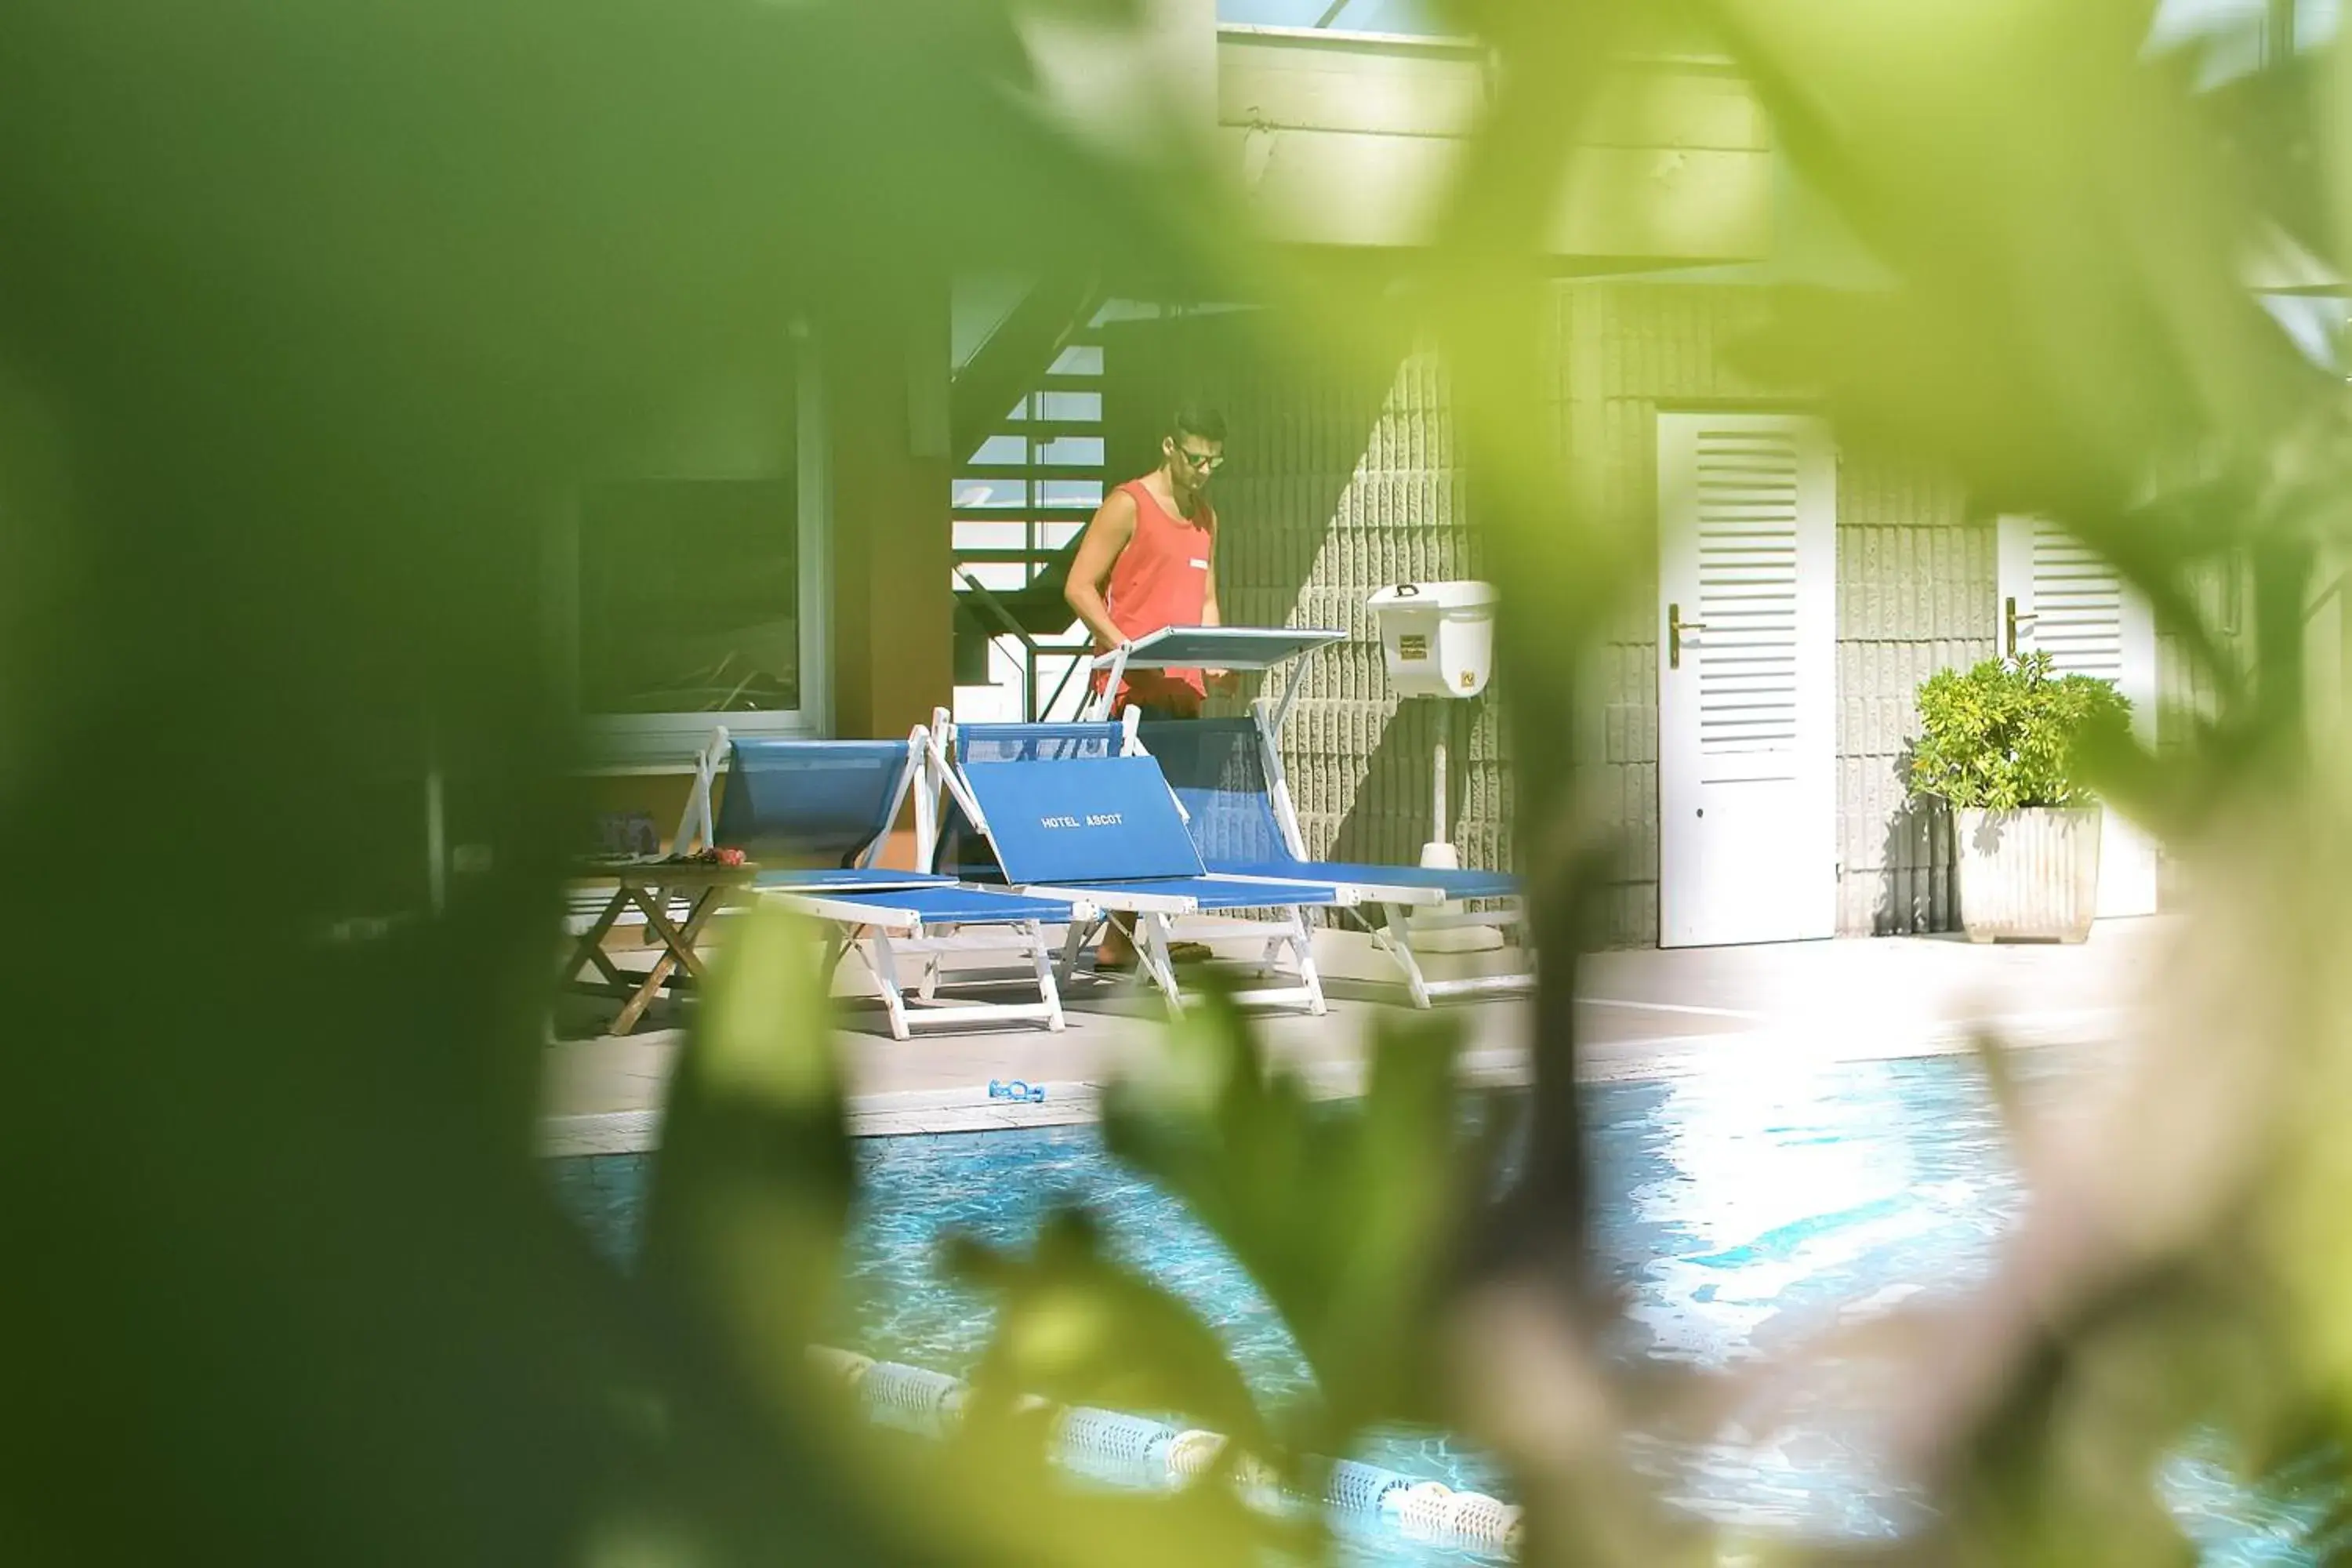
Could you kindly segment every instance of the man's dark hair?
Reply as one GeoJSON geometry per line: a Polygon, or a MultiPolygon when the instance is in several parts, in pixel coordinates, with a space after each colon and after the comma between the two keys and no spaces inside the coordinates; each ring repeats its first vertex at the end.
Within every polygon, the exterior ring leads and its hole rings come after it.
{"type": "Polygon", "coordinates": [[[1179,439],[1188,435],[1202,440],[1222,444],[1226,438],[1226,425],[1222,412],[1213,407],[1195,403],[1188,403],[1179,407],[1173,416],[1169,433],[1179,439]]]}

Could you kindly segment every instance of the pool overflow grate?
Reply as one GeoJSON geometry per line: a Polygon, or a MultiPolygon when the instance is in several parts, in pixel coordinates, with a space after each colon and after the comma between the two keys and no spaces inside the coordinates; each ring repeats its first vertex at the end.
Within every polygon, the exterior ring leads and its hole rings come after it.
{"type": "Polygon", "coordinates": [[[867,1416],[880,1424],[929,1437],[945,1436],[960,1417],[968,1385],[950,1375],[900,1363],[875,1362],[866,1369],[857,1386],[867,1416]]]}
{"type": "Polygon", "coordinates": [[[1414,1486],[1414,1478],[1357,1461],[1342,1460],[1333,1464],[1325,1482],[1325,1500],[1328,1505],[1339,1510],[1358,1513],[1382,1512],[1385,1500],[1391,1493],[1414,1486]]]}
{"type": "Polygon", "coordinates": [[[1089,1479],[1132,1486],[1166,1486],[1171,1479],[1167,1450],[1181,1434],[1165,1424],[1117,1412],[1086,1407],[1066,1407],[1055,1423],[1055,1445],[1058,1460],[1066,1468],[1089,1479]]]}
{"type": "MultiPolygon", "coordinates": [[[[1359,1461],[1332,1462],[1323,1484],[1324,1504],[1336,1512],[1389,1528],[1415,1542],[1517,1555],[1522,1533],[1521,1510],[1487,1495],[1460,1490],[1359,1461]]],[[[1155,1488],[1186,1485],[1213,1471],[1228,1443],[1224,1435],[1197,1429],[1181,1430],[1156,1420],[1091,1407],[1064,1407],[1055,1418],[1053,1446],[1057,1461],[1075,1473],[1107,1483],[1155,1488]]],[[[851,1394],[876,1423],[932,1437],[945,1436],[960,1419],[970,1391],[963,1379],[828,1347],[811,1347],[814,1369],[851,1394]]],[[[1273,1500],[1270,1475],[1244,1454],[1233,1467],[1245,1495],[1259,1502],[1273,1500]]]]}

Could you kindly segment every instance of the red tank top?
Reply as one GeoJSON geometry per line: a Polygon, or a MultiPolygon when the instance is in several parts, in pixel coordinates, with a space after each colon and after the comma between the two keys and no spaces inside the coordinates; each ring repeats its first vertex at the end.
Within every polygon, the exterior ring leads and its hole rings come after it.
{"type": "MultiPolygon", "coordinates": [[[[1169,626],[1200,625],[1204,610],[1215,517],[1204,500],[1196,503],[1205,521],[1205,526],[1178,519],[1158,501],[1141,479],[1118,487],[1134,498],[1138,517],[1132,536],[1113,564],[1106,605],[1110,620],[1125,638],[1133,639],[1169,626]]],[[[1149,703],[1159,700],[1168,682],[1180,683],[1205,696],[1205,681],[1200,669],[1135,672],[1122,682],[1121,702],[1149,703]]]]}

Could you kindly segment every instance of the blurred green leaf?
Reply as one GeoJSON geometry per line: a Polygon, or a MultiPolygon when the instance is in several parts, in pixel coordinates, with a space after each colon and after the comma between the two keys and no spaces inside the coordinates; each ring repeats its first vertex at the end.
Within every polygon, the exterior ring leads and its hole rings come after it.
{"type": "Polygon", "coordinates": [[[1003,1405],[1024,1395],[1129,1412],[1181,1415],[1227,1436],[1245,1450],[1273,1458],[1265,1426],[1251,1392],[1217,1336],[1185,1301],[1104,1254],[1098,1230],[1083,1210],[1063,1209],[1047,1218],[1026,1258],[991,1249],[968,1237],[950,1238],[946,1254],[952,1272],[998,1293],[996,1327],[974,1379],[977,1398],[1003,1405]]]}
{"type": "Polygon", "coordinates": [[[956,1561],[1022,1568],[1094,1568],[1111,1562],[1143,1568],[1269,1568],[1316,1560],[1324,1538],[1315,1521],[1285,1521],[1254,1510],[1230,1487],[1196,1486],[1169,1494],[1120,1493],[1057,1474],[1045,1460],[1043,1444],[1048,1412],[1032,1413],[1025,1432],[1015,1432],[1001,1411],[967,1426],[956,1438],[916,1458],[904,1477],[906,1508],[956,1561]]]}
{"type": "Polygon", "coordinates": [[[1381,1018],[1375,1028],[1367,1095],[1357,1104],[1314,1103],[1294,1074],[1271,1068],[1253,1031],[1230,1005],[1195,1007],[1171,1026],[1162,1058],[1118,1084],[1106,1103],[1105,1139],[1114,1153],[1181,1198],[1246,1268],[1290,1327],[1316,1376],[1320,1405],[1302,1415],[1301,1441],[1337,1453],[1362,1426],[1380,1420],[1435,1420],[1441,1410],[1430,1367],[1432,1314],[1474,1182],[1453,1074],[1456,1028],[1449,1017],[1381,1018]]]}
{"type": "Polygon", "coordinates": [[[843,1121],[843,1096],[825,998],[816,971],[817,937],[797,918],[765,905],[741,916],[714,966],[710,988],[675,1072],[646,1220],[643,1266],[648,1278],[707,1313],[733,1352],[779,1393],[797,1392],[804,1382],[804,1351],[826,1319],[855,1183],[855,1165],[843,1121]]]}

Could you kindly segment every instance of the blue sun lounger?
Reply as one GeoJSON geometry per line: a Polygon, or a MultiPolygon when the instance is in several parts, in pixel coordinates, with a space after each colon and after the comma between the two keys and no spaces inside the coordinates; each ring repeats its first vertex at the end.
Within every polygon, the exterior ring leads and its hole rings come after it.
{"type": "Polygon", "coordinates": [[[874,974],[894,1038],[908,1039],[913,1027],[1038,1021],[1055,1031],[1065,1027],[1046,925],[1091,922],[1096,911],[1083,901],[959,885],[952,876],[881,868],[872,863],[911,794],[915,798],[918,848],[927,855],[933,837],[931,801],[912,789],[929,746],[920,726],[902,742],[733,739],[722,728],[698,761],[696,781],[677,842],[681,850],[701,841],[743,849],[751,860],[836,860],[835,866],[763,866],[752,884],[758,895],[832,927],[822,971],[828,976],[853,947],[874,974]],[[1037,991],[1035,1002],[940,1004],[936,996],[939,954],[963,951],[1016,952],[1028,960],[1037,991]],[[916,1005],[910,1006],[897,969],[902,952],[925,959],[916,1005]],[[722,762],[726,781],[714,825],[709,799],[722,762]]]}
{"type": "Polygon", "coordinates": [[[1453,980],[1427,979],[1408,940],[1408,931],[1474,925],[1518,929],[1524,953],[1526,922],[1517,878],[1496,871],[1311,860],[1307,858],[1263,703],[1252,716],[1141,723],[1137,742],[1159,763],[1185,811],[1189,832],[1209,870],[1232,878],[1333,883],[1346,890],[1347,903],[1383,952],[1402,970],[1414,1006],[1427,1008],[1435,997],[1528,990],[1535,981],[1531,969],[1453,980]],[[1475,912],[1440,908],[1473,900],[1502,906],[1475,912]]]}
{"type": "MultiPolygon", "coordinates": [[[[1203,867],[1175,798],[1154,760],[1134,752],[1131,723],[936,726],[930,742],[935,782],[948,798],[946,826],[933,866],[965,876],[998,879],[1034,895],[1083,900],[1099,913],[1131,918],[1140,968],[1175,1007],[1183,1005],[1169,951],[1179,918],[1189,920],[1181,935],[1201,939],[1247,936],[1265,942],[1267,969],[1287,952],[1297,983],[1240,993],[1244,1005],[1303,1006],[1318,1016],[1327,1008],[1302,910],[1345,903],[1346,890],[1321,881],[1226,877],[1203,867]],[[1274,920],[1193,920],[1246,910],[1271,910],[1274,920]]],[[[1066,976],[1092,930],[1074,922],[1062,957],[1066,976]]]]}

